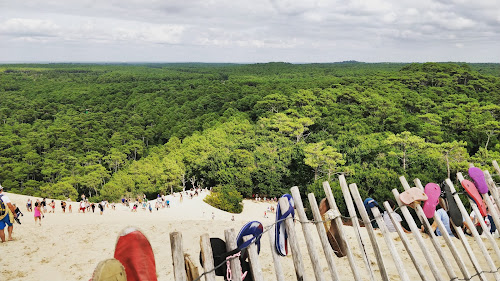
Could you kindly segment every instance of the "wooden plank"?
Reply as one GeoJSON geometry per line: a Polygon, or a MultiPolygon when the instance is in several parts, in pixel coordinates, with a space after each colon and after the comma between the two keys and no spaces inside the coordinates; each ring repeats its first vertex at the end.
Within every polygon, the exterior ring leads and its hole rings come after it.
{"type": "Polygon", "coordinates": [[[394,212],[391,207],[387,201],[383,203],[391,221],[395,227],[398,234],[416,269],[421,279],[421,280],[425,281],[430,280],[427,276],[424,269],[418,260],[410,244],[410,242],[399,221],[396,221],[393,214],[394,212]]]}
{"type": "Polygon", "coordinates": [[[270,243],[273,262],[275,270],[276,280],[279,281],[285,281],[283,269],[281,265],[280,257],[276,250],[275,245],[275,237],[273,232],[268,230],[268,234],[270,243]]]}
{"type": "Polygon", "coordinates": [[[291,192],[294,202],[295,206],[295,210],[299,218],[301,225],[306,244],[312,264],[314,273],[316,280],[321,281],[325,281],[321,267],[320,260],[314,243],[312,234],[309,225],[307,217],[304,209],[303,204],[298,187],[295,186],[291,188],[291,192]]]}
{"type": "MultiPolygon", "coordinates": [[[[489,188],[491,194],[493,199],[496,203],[497,206],[500,206],[500,201],[498,189],[491,175],[488,170],[485,170],[484,172],[485,178],[489,188]]],[[[497,219],[500,218],[500,214],[498,214],[496,208],[493,208],[493,213],[497,213],[497,219]]],[[[483,196],[487,196],[487,194],[482,196],[485,197],[483,196]]]]}
{"type": "MultiPolygon", "coordinates": [[[[336,269],[334,258],[334,253],[332,248],[329,242],[325,228],[323,223],[315,223],[322,246],[327,262],[330,272],[334,280],[340,280],[338,273],[336,269]]],[[[322,216],[321,216],[319,208],[317,204],[316,199],[313,193],[308,193],[308,200],[309,200],[313,217],[316,222],[319,222],[323,220],[322,216]]]]}
{"type": "MultiPolygon", "coordinates": [[[[225,236],[226,248],[226,250],[229,252],[236,249],[237,247],[237,235],[234,229],[228,229],[224,231],[225,236]]],[[[230,261],[230,267],[232,279],[230,280],[237,281],[242,281],[242,276],[241,278],[242,270],[241,265],[239,259],[240,258],[232,258],[230,261]]]]}
{"type": "Polygon", "coordinates": [[[185,268],[184,255],[182,241],[182,234],[179,232],[170,232],[170,239],[172,258],[174,270],[174,281],[186,281],[187,279],[185,268]]]}
{"type": "MultiPolygon", "coordinates": [[[[457,274],[454,271],[451,264],[444,254],[441,245],[432,231],[429,231],[430,239],[439,257],[447,272],[449,277],[453,280],[458,278],[457,274]]],[[[428,221],[420,205],[417,205],[416,208],[417,214],[420,220],[424,225],[427,229],[431,229],[431,225],[428,221]]],[[[409,190],[410,186],[404,176],[400,176],[399,179],[405,190],[409,190]]]]}
{"type": "Polygon", "coordinates": [[[424,255],[425,259],[427,262],[435,279],[439,281],[445,281],[440,274],[435,262],[434,261],[433,256],[430,252],[425,243],[419,229],[416,224],[406,205],[402,204],[399,198],[399,193],[397,189],[393,189],[392,192],[398,205],[399,206],[406,221],[411,231],[424,255]]]}
{"type": "MultiPolygon", "coordinates": [[[[247,248],[249,261],[251,270],[252,272],[253,280],[256,281],[264,281],[261,264],[260,263],[257,250],[257,247],[255,243],[251,243],[249,247],[247,248]]],[[[249,235],[248,235],[244,237],[243,238],[245,242],[253,238],[253,236],[249,235]]]]}
{"type": "Polygon", "coordinates": [[[371,210],[376,221],[381,231],[385,241],[388,247],[392,257],[395,263],[396,268],[400,276],[401,280],[405,281],[405,280],[409,281],[410,280],[404,267],[400,256],[392,239],[379,210],[378,207],[372,207],[371,210]]]}
{"type": "MultiPolygon", "coordinates": [[[[361,229],[351,195],[346,181],[344,175],[340,175],[339,180],[342,192],[344,197],[351,221],[353,225],[355,234],[359,247],[361,251],[361,255],[365,264],[365,267],[369,274],[370,281],[375,281],[375,277],[374,272],[368,259],[363,240],[361,234],[361,229]]],[[[355,261],[353,256],[352,251],[347,243],[347,254],[352,271],[354,275],[354,279],[357,281],[361,279],[360,275],[357,270],[358,266],[355,261]]],[[[323,185],[325,191],[326,197],[331,208],[333,205],[336,209],[337,206],[330,187],[328,182],[324,182],[323,185]]],[[[339,229],[344,229],[340,218],[335,220],[339,229]]],[[[348,242],[345,234],[343,231],[342,236],[344,241],[348,242]]]]}
{"type": "MultiPolygon", "coordinates": [[[[483,229],[483,234],[486,236],[494,250],[498,258],[500,259],[500,250],[495,240],[489,231],[489,230],[485,223],[484,219],[479,210],[475,202],[469,197],[468,196],[469,203],[472,208],[476,218],[478,218],[479,221],[482,229],[483,229]]],[[[457,173],[457,178],[461,183],[464,179],[462,173],[458,172],[457,173]]]]}
{"type": "MultiPolygon", "coordinates": [[[[489,266],[491,271],[494,272],[495,280],[500,281],[500,276],[495,265],[484,244],[475,227],[471,227],[471,231],[481,251],[489,266]]],[[[450,179],[446,179],[446,183],[450,188],[454,198],[467,224],[472,226],[474,225],[471,220],[463,204],[457,194],[453,184],[450,179]]]]}
{"type": "Polygon", "coordinates": [[[356,203],[359,212],[363,220],[369,236],[377,261],[381,276],[384,281],[388,281],[389,279],[387,271],[385,267],[381,252],[370,220],[367,212],[365,208],[357,187],[355,183],[349,185],[350,190],[355,203],[356,203]]]}
{"type": "MultiPolygon", "coordinates": [[[[201,255],[203,263],[203,267],[205,272],[208,272],[214,269],[214,265],[213,254],[211,246],[210,239],[209,235],[205,233],[200,238],[200,243],[201,255]]],[[[206,274],[205,277],[205,281],[215,281],[215,276],[216,276],[214,271],[211,272],[206,274]]]]}
{"type": "MultiPolygon", "coordinates": [[[[293,261],[295,269],[297,280],[301,281],[306,280],[304,266],[297,239],[293,220],[290,214],[284,221],[288,237],[288,242],[291,249],[293,261]]],[[[289,202],[287,198],[280,198],[279,201],[281,212],[283,214],[288,210],[290,206],[289,202]]]]}
{"type": "MultiPolygon", "coordinates": [[[[467,280],[471,279],[471,275],[466,266],[456,246],[455,245],[442,221],[437,217],[436,213],[434,213],[434,220],[437,224],[437,226],[440,230],[442,235],[456,262],[465,279],[467,280]]],[[[423,186],[417,177],[414,182],[418,188],[424,190],[423,186]]],[[[425,215],[421,206],[417,211],[419,215],[425,217],[425,215]]],[[[474,256],[473,253],[468,253],[469,257],[474,256]]],[[[467,241],[464,242],[468,243],[467,241]]]]}

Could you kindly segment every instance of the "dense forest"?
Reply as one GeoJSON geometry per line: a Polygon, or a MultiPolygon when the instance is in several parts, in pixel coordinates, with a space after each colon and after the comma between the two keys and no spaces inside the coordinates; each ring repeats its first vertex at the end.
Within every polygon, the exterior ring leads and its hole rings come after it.
{"type": "Polygon", "coordinates": [[[403,175],[410,179],[417,177],[424,182],[439,182],[459,171],[465,172],[469,162],[492,171],[491,160],[500,160],[500,65],[448,63],[401,64],[345,62],[329,64],[299,64],[277,63],[243,65],[231,64],[181,64],[101,65],[73,64],[0,65],[0,182],[8,191],[30,195],[77,199],[78,194],[84,193],[93,200],[115,200],[124,195],[168,193],[194,187],[212,187],[226,195],[250,197],[254,194],[271,197],[282,195],[296,184],[303,191],[322,195],[321,182],[329,179],[338,197],[341,193],[335,180],[338,173],[344,173],[348,181],[357,183],[362,196],[370,196],[380,200],[391,196],[390,189],[400,187],[398,176],[403,175]]]}

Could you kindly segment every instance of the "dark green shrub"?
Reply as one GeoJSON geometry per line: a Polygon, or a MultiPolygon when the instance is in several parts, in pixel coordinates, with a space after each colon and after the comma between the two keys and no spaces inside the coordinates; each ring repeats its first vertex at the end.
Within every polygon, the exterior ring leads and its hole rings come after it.
{"type": "Polygon", "coordinates": [[[243,208],[242,201],[242,195],[237,191],[235,187],[224,185],[223,186],[219,185],[212,189],[212,193],[207,196],[204,200],[205,202],[214,207],[231,213],[241,213],[243,208]]]}

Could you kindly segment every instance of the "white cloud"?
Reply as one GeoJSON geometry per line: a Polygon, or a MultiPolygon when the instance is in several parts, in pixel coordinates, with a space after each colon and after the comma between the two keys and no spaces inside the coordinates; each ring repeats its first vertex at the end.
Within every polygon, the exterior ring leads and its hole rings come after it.
{"type": "MultiPolygon", "coordinates": [[[[499,59],[492,52],[486,53],[481,50],[500,46],[500,0],[266,0],[245,1],[241,0],[97,0],[4,0],[1,5],[0,24],[0,41],[15,44],[19,61],[24,57],[29,58],[30,49],[46,46],[46,60],[58,56],[55,46],[62,46],[69,54],[80,54],[76,47],[86,50],[85,57],[99,56],[107,50],[114,55],[105,57],[123,56],[129,59],[145,59],[137,51],[138,46],[152,57],[177,58],[181,55],[183,61],[208,61],[233,59],[239,61],[261,60],[306,61],[310,59],[325,61],[368,58],[389,61],[407,60],[415,54],[415,58],[434,58],[440,55],[447,58],[451,55],[450,46],[457,47],[457,60],[467,61],[466,51],[484,54],[484,59],[490,61],[499,59]],[[467,48],[461,48],[455,45],[467,43],[467,48]],[[100,52],[90,53],[94,47],[100,52]],[[116,46],[120,46],[121,53],[116,50],[116,46]],[[210,57],[198,57],[205,54],[210,57]]],[[[0,44],[0,61],[7,58],[6,53],[13,53],[9,44],[0,44]]]]}

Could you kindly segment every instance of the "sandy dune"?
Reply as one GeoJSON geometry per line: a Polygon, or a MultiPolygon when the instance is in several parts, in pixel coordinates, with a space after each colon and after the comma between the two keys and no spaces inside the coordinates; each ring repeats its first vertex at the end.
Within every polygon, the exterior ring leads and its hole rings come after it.
{"type": "MultiPolygon", "coordinates": [[[[28,196],[6,193],[14,203],[18,204],[24,215],[21,219],[22,225],[15,224],[14,233],[15,241],[0,244],[0,280],[24,281],[37,280],[89,280],[96,264],[100,261],[113,256],[114,248],[119,231],[128,226],[135,226],[142,230],[149,239],[155,252],[158,280],[173,280],[172,258],[170,251],[169,233],[175,231],[182,232],[185,251],[193,257],[201,272],[198,257],[200,249],[199,236],[206,232],[212,237],[224,238],[224,229],[234,228],[237,232],[247,221],[258,220],[266,226],[274,223],[274,214],[270,214],[268,218],[264,218],[264,212],[271,203],[244,201],[244,211],[240,214],[234,215],[236,221],[231,221],[232,214],[215,209],[202,201],[204,195],[190,199],[185,198],[182,203],[175,199],[170,209],[155,210],[151,213],[140,208],[137,213],[132,213],[127,207],[117,204],[117,210],[106,209],[102,217],[96,209],[96,213],[77,213],[78,203],[73,203],[73,212],[63,214],[60,205],[60,201],[56,201],[56,213],[46,214],[41,226],[35,225],[32,213],[26,211],[25,206],[28,196]],[[212,221],[212,211],[215,217],[212,221]]],[[[262,237],[262,247],[260,257],[266,280],[274,280],[275,278],[269,240],[267,234],[262,237]]],[[[385,263],[392,280],[401,280],[380,232],[377,230],[378,242],[382,249],[385,263]]],[[[393,238],[399,250],[411,280],[419,280],[418,275],[398,236],[394,233],[393,238]]],[[[307,276],[312,280],[314,276],[301,228],[300,223],[295,223],[303,258],[305,262],[307,276]]],[[[352,227],[346,227],[350,245],[354,249],[355,257],[359,262],[358,268],[364,278],[368,279],[352,227]]],[[[335,258],[337,269],[342,280],[352,280],[353,276],[347,258],[335,258]]],[[[331,278],[315,227],[309,223],[308,226],[315,236],[316,248],[322,258],[320,263],[328,281],[331,278]]],[[[281,259],[288,280],[296,280],[291,255],[281,259]]],[[[432,274],[415,240],[410,234],[410,240],[422,265],[432,280],[432,274]]],[[[490,270],[473,239],[469,239],[484,271],[490,270]]],[[[372,265],[376,269],[376,261],[366,233],[363,228],[362,235],[366,240],[367,250],[372,265]]],[[[451,262],[458,277],[463,277],[442,239],[441,241],[446,256],[451,262]]],[[[462,254],[470,272],[475,272],[468,259],[459,240],[453,239],[462,254]]],[[[500,260],[495,254],[487,240],[483,239],[497,267],[500,266],[500,260]]],[[[434,253],[434,260],[442,270],[441,274],[445,280],[449,279],[437,255],[434,253]]],[[[427,237],[426,242],[432,253],[436,252],[427,237]]],[[[491,273],[486,275],[493,280],[491,273]]]]}

